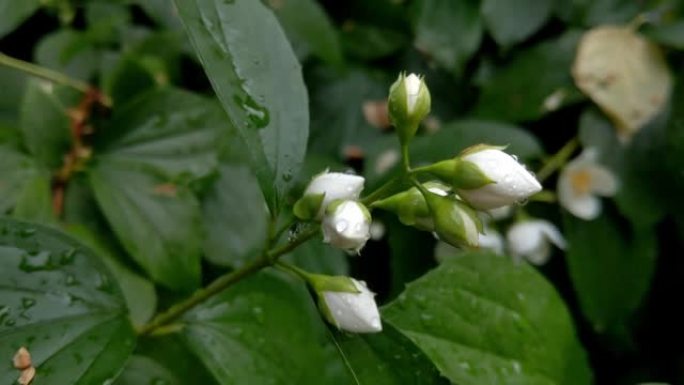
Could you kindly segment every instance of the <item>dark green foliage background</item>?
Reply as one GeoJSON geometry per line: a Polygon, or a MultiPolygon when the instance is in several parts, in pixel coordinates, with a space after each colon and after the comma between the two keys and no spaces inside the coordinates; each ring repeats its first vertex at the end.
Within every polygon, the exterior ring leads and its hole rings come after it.
{"type": "MultiPolygon", "coordinates": [[[[112,108],[95,108],[89,122],[94,132],[81,138],[92,153],[63,186],[54,179],[72,145],[70,113],[84,97],[79,92],[0,66],[0,383],[10,384],[18,375],[10,362],[12,352],[28,343],[39,366],[35,384],[447,384],[475,385],[522,384],[577,385],[653,382],[684,383],[684,318],[679,311],[684,285],[684,7],[678,0],[269,0],[0,0],[0,51],[90,83],[112,98],[112,108]],[[350,258],[315,239],[284,257],[304,269],[327,274],[347,274],[365,281],[377,293],[385,329],[381,335],[356,336],[337,332],[322,322],[303,284],[270,268],[194,308],[161,336],[136,338],[134,331],[154,315],[220,275],[253,261],[262,252],[271,224],[287,222],[291,206],[311,176],[325,169],[354,170],[366,178],[366,193],[390,179],[398,169],[380,164],[399,146],[391,129],[374,127],[364,116],[364,103],[381,100],[400,71],[423,73],[432,94],[432,112],[410,147],[415,164],[440,161],[477,142],[504,144],[534,171],[571,138],[600,151],[600,160],[620,177],[622,187],[616,197],[605,200],[602,216],[590,223],[573,217],[555,204],[531,202],[523,209],[560,226],[570,246],[541,268],[515,264],[508,258],[477,251],[437,263],[433,237],[402,225],[385,213],[374,213],[388,228],[385,238],[370,241],[359,257],[350,258]],[[649,20],[638,31],[662,47],[676,84],[666,108],[626,145],[619,143],[609,120],[574,85],[570,70],[581,33],[597,25],[629,23],[641,14],[649,20]],[[566,96],[557,110],[544,109],[545,98],[561,89],[566,96]],[[56,214],[52,205],[57,192],[64,194],[63,208],[56,214]],[[61,263],[73,251],[73,263],[61,263]]],[[[554,176],[544,186],[555,190],[554,176]]]]}

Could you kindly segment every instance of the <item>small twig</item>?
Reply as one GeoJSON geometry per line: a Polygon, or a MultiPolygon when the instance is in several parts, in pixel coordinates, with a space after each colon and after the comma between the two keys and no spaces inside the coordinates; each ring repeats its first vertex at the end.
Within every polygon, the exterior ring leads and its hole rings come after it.
{"type": "Polygon", "coordinates": [[[59,72],[25,61],[0,53],[0,65],[15,69],[30,75],[47,80],[51,82],[68,86],[86,94],[94,92],[98,95],[98,100],[104,107],[112,107],[112,100],[107,96],[98,91],[94,91],[93,87],[87,83],[77,79],[72,78],[59,72]]]}
{"type": "Polygon", "coordinates": [[[568,141],[558,152],[548,159],[541,169],[536,174],[537,179],[541,183],[554,173],[557,170],[566,164],[568,160],[579,146],[579,140],[575,137],[568,141]]]}

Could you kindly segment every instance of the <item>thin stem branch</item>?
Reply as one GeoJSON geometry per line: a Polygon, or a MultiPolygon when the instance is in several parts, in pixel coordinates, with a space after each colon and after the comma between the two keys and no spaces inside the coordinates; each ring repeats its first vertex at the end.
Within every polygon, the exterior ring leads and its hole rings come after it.
{"type": "Polygon", "coordinates": [[[256,273],[266,267],[272,266],[280,257],[288,253],[317,234],[319,230],[316,226],[302,233],[296,238],[290,242],[270,250],[265,253],[260,257],[238,269],[221,276],[204,288],[197,291],[190,297],[180,302],[154,317],[148,324],[142,326],[138,331],[138,335],[151,335],[157,330],[171,323],[196,306],[243,279],[248,277],[256,273]]]}
{"type": "MultiPolygon", "coordinates": [[[[0,65],[15,69],[35,77],[41,78],[46,80],[73,88],[83,93],[88,93],[94,88],[87,83],[77,79],[72,78],[62,73],[22,60],[0,53],[0,65]]],[[[100,101],[104,106],[111,107],[111,99],[105,95],[101,95],[101,99],[100,101]]]]}
{"type": "Polygon", "coordinates": [[[579,146],[579,139],[576,137],[567,142],[559,151],[546,161],[545,165],[535,174],[540,184],[560,168],[566,164],[568,160],[579,146]]]}

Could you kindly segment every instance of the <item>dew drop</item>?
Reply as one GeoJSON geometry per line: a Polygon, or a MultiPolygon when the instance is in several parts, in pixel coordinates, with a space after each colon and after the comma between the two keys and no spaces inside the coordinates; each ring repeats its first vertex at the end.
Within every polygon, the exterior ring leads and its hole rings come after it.
{"type": "Polygon", "coordinates": [[[29,309],[35,305],[36,304],[36,300],[33,298],[28,297],[24,297],[23,299],[22,297],[22,307],[25,309],[29,309]]]}

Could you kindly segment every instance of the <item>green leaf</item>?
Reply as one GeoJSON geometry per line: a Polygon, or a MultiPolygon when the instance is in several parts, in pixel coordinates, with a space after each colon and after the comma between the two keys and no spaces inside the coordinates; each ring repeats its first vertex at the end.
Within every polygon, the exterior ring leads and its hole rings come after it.
{"type": "Polygon", "coordinates": [[[528,49],[517,52],[509,63],[495,70],[492,75],[485,80],[475,110],[475,115],[484,118],[492,118],[507,121],[518,121],[533,120],[561,106],[578,100],[581,96],[575,88],[570,72],[570,68],[575,56],[575,49],[581,35],[580,31],[570,30],[556,40],[543,42],[528,49]],[[558,103],[553,102],[554,94],[557,95],[558,103]]]}
{"type": "Polygon", "coordinates": [[[299,58],[304,58],[311,54],[316,56],[332,65],[338,66],[342,64],[343,60],[341,46],[337,33],[330,19],[320,4],[314,0],[290,0],[286,1],[273,1],[269,3],[293,46],[294,50],[299,58]]]}
{"type": "Polygon", "coordinates": [[[90,1],[85,4],[85,20],[88,27],[86,33],[89,40],[98,45],[114,44],[118,43],[120,36],[124,29],[131,27],[131,15],[127,4],[120,3],[109,1],[90,1]]]}
{"type": "Polygon", "coordinates": [[[312,116],[311,133],[309,143],[310,151],[341,158],[345,147],[350,146],[357,146],[365,150],[371,149],[374,141],[381,134],[380,130],[371,126],[364,118],[362,106],[365,101],[381,100],[386,99],[389,82],[359,68],[351,69],[342,76],[325,68],[312,74],[312,85],[322,85],[311,90],[312,116]]]}
{"type": "Polygon", "coordinates": [[[36,11],[38,10],[41,4],[41,0],[27,0],[18,2],[14,0],[0,0],[0,38],[1,38],[11,32],[15,29],[36,11]]]}
{"type": "Polygon", "coordinates": [[[453,158],[464,149],[473,145],[482,143],[496,145],[507,145],[506,152],[514,154],[520,158],[527,159],[538,157],[544,153],[538,140],[534,135],[520,127],[505,123],[482,120],[462,120],[446,123],[436,134],[416,138],[412,144],[412,160],[419,162],[427,162],[453,158]]]}
{"type": "MultiPolygon", "coordinates": [[[[183,341],[181,335],[177,334],[168,334],[140,339],[135,352],[153,361],[136,366],[141,369],[148,364],[152,367],[162,370],[166,375],[170,375],[179,385],[191,384],[214,385],[218,383],[216,381],[199,360],[189,349],[183,341]]],[[[164,385],[147,382],[134,383],[130,384],[122,381],[120,385],[164,385]]],[[[139,372],[141,380],[145,378],[139,372]]]]}
{"type": "Polygon", "coordinates": [[[130,319],[134,326],[141,326],[150,319],[155,313],[157,302],[157,298],[154,286],[151,282],[134,272],[120,262],[120,258],[115,255],[116,251],[109,245],[105,242],[103,237],[98,235],[87,227],[76,225],[68,226],[68,233],[73,236],[86,245],[91,248],[110,270],[116,279],[126,301],[130,319]]]}
{"type": "Polygon", "coordinates": [[[25,92],[27,81],[26,75],[19,71],[4,67],[0,67],[0,89],[4,90],[0,94],[0,143],[7,139],[10,139],[9,135],[14,136],[14,126],[19,126],[19,108],[21,104],[21,99],[25,92]]]}
{"type": "MultiPolygon", "coordinates": [[[[111,97],[115,106],[124,106],[128,101],[132,100],[139,94],[156,87],[156,81],[152,75],[142,64],[138,59],[132,55],[126,55],[121,58],[109,74],[104,78],[103,85],[104,92],[111,97]]],[[[173,110],[168,111],[173,112],[173,110]]]]}
{"type": "Polygon", "coordinates": [[[660,221],[667,212],[666,203],[671,196],[668,181],[672,180],[672,176],[664,165],[668,156],[667,152],[662,150],[669,142],[667,138],[667,114],[662,114],[641,129],[631,140],[630,144],[625,144],[618,140],[616,130],[606,118],[594,109],[589,109],[580,116],[579,129],[580,140],[585,148],[593,148],[597,150],[599,163],[604,164],[617,174],[620,184],[614,199],[621,213],[637,226],[648,227],[660,221]],[[650,183],[643,183],[646,179],[650,183]]]}
{"type": "Polygon", "coordinates": [[[35,172],[31,178],[26,180],[21,192],[17,197],[12,216],[18,219],[44,224],[54,224],[56,220],[52,205],[52,195],[50,174],[46,172],[35,172]]]}
{"type": "Polygon", "coordinates": [[[408,285],[406,291],[382,310],[384,320],[395,327],[415,343],[435,364],[442,374],[460,385],[546,384],[587,385],[591,383],[591,375],[584,352],[578,340],[568,311],[553,286],[531,267],[525,264],[515,264],[511,259],[484,252],[472,252],[461,257],[448,259],[436,269],[408,285]]]}
{"type": "Polygon", "coordinates": [[[0,368],[0,383],[13,384],[20,374],[10,363],[10,359],[21,346],[25,346],[31,354],[33,365],[37,370],[35,384],[68,384],[81,385],[100,384],[111,380],[117,375],[132,351],[135,343],[135,335],[128,321],[123,296],[113,277],[101,262],[86,248],[55,230],[2,217],[0,221],[0,347],[0,356],[5,357],[5,363],[0,368]]]}
{"type": "Polygon", "coordinates": [[[13,208],[20,196],[26,195],[26,191],[27,182],[37,177],[40,173],[39,168],[33,159],[17,150],[7,145],[0,145],[0,159],[3,159],[0,163],[0,216],[13,208]]]}
{"type": "Polygon", "coordinates": [[[223,164],[219,170],[219,177],[206,194],[202,202],[203,218],[207,233],[204,245],[205,256],[212,263],[223,266],[238,267],[254,257],[263,248],[267,234],[268,212],[256,178],[248,167],[239,165],[233,165],[223,164]]]}
{"type": "Polygon", "coordinates": [[[182,319],[184,325],[182,332],[188,345],[221,384],[241,384],[246,383],[279,385],[284,384],[322,384],[351,383],[332,380],[342,374],[337,367],[337,376],[333,377],[327,372],[329,363],[336,361],[337,356],[332,346],[327,343],[327,332],[303,285],[293,283],[281,276],[267,272],[242,281],[195,308],[182,319]]]}
{"type": "Polygon", "coordinates": [[[124,106],[114,114],[98,143],[97,151],[102,160],[128,164],[132,167],[148,169],[175,180],[205,177],[217,168],[216,140],[219,129],[225,116],[218,106],[209,100],[189,92],[171,88],[165,88],[147,92],[124,106]]]}
{"type": "Polygon", "coordinates": [[[672,23],[654,26],[646,26],[646,28],[643,32],[649,39],[663,45],[680,50],[684,49],[684,20],[679,20],[672,23]]]}
{"type": "Polygon", "coordinates": [[[628,328],[631,318],[643,300],[650,286],[655,267],[657,251],[657,240],[652,228],[635,227],[619,222],[608,213],[605,213],[593,221],[584,221],[566,214],[564,218],[564,232],[569,244],[566,259],[571,277],[582,311],[597,333],[603,333],[618,337],[628,328]]]}
{"type": "Polygon", "coordinates": [[[358,384],[389,385],[445,385],[450,383],[445,378],[441,376],[430,360],[408,339],[390,325],[384,324],[382,333],[374,334],[347,334],[335,333],[335,338],[358,384]]]}
{"type": "Polygon", "coordinates": [[[434,236],[428,232],[424,231],[419,231],[411,227],[403,225],[395,218],[383,222],[387,228],[387,236],[391,254],[391,294],[392,298],[396,297],[404,288],[406,283],[414,280],[421,276],[435,266],[435,260],[424,250],[429,250],[435,245],[434,236]]]}
{"type": "Polygon", "coordinates": [[[321,239],[313,239],[301,245],[291,253],[285,256],[284,259],[307,271],[314,273],[330,275],[349,275],[349,265],[346,254],[342,250],[334,248],[329,245],[324,243],[321,239]]]}
{"type": "Polygon", "coordinates": [[[556,0],[483,0],[481,8],[483,17],[488,29],[497,43],[501,46],[508,47],[524,41],[536,32],[547,22],[550,17],[556,0]]]}
{"type": "Polygon", "coordinates": [[[64,154],[71,148],[70,121],[67,115],[67,110],[71,105],[66,105],[60,94],[64,89],[39,80],[33,80],[29,82],[21,107],[21,128],[24,144],[32,155],[44,165],[52,169],[62,166],[64,154]]]}
{"type": "Polygon", "coordinates": [[[44,36],[36,46],[34,55],[37,63],[41,65],[55,70],[64,73],[73,78],[88,81],[94,74],[97,68],[99,60],[99,55],[84,32],[67,29],[61,29],[56,32],[44,36]]]}
{"type": "Polygon", "coordinates": [[[341,37],[342,41],[342,45],[347,54],[356,58],[367,61],[380,59],[386,57],[395,53],[405,46],[409,41],[408,37],[403,33],[395,29],[377,26],[372,24],[360,23],[350,23],[342,31],[341,37]]]}
{"type": "Polygon", "coordinates": [[[199,56],[210,81],[230,119],[249,149],[251,163],[272,214],[277,214],[280,200],[286,195],[293,178],[298,172],[305,154],[308,134],[308,99],[299,64],[275,16],[258,1],[248,0],[225,1],[221,0],[197,0],[183,1],[177,0],[175,3],[194,47],[199,56]]]}
{"type": "Polygon", "coordinates": [[[110,161],[100,162],[89,172],[90,184],[95,193],[96,200],[115,233],[128,253],[153,279],[170,289],[178,291],[189,291],[196,288],[200,281],[200,265],[202,230],[199,204],[194,196],[184,186],[173,184],[168,180],[123,164],[110,161]]]}
{"type": "Polygon", "coordinates": [[[646,2],[642,3],[622,0],[576,0],[572,1],[558,1],[556,4],[557,12],[562,20],[574,25],[585,26],[596,26],[608,24],[617,25],[628,23],[636,17],[640,11],[645,11],[647,6],[653,7],[652,2],[646,2]]]}
{"type": "Polygon", "coordinates": [[[480,17],[478,1],[468,0],[460,1],[446,0],[421,0],[419,8],[417,22],[415,28],[415,45],[420,52],[427,54],[442,66],[455,74],[459,75],[467,62],[480,46],[483,32],[482,21],[480,17]]]}
{"type": "Polygon", "coordinates": [[[169,370],[150,358],[139,355],[133,355],[126,364],[124,369],[114,383],[114,385],[147,385],[151,384],[156,385],[180,385],[184,384],[178,379],[169,370]]]}

